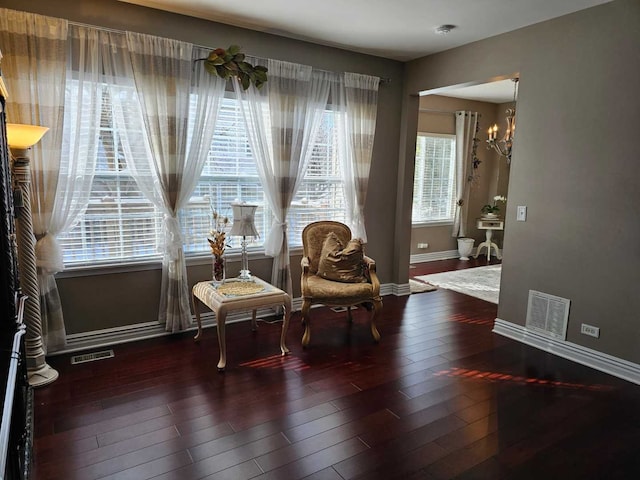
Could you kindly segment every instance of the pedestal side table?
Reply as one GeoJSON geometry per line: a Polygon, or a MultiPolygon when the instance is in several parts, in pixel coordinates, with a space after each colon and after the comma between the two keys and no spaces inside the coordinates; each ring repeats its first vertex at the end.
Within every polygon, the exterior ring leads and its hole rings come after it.
{"type": "Polygon", "coordinates": [[[477,220],[477,228],[486,232],[486,240],[479,245],[476,252],[475,259],[479,256],[483,248],[487,247],[487,262],[489,262],[491,254],[491,248],[495,249],[496,257],[501,260],[502,256],[499,247],[492,240],[493,230],[500,231],[504,229],[504,221],[499,219],[483,219],[481,218],[477,220]]]}
{"type": "Polygon", "coordinates": [[[194,338],[196,342],[201,338],[202,332],[200,313],[200,304],[204,304],[215,313],[220,353],[220,359],[217,365],[218,371],[224,371],[226,364],[225,322],[227,314],[234,311],[252,311],[252,330],[256,330],[257,326],[256,319],[257,308],[284,306],[284,315],[280,341],[280,348],[283,356],[290,352],[285,344],[286,334],[288,327],[291,310],[291,300],[289,294],[254,276],[252,287],[247,290],[260,290],[255,293],[239,294],[223,293],[227,290],[233,290],[233,287],[239,287],[235,290],[243,290],[239,280],[231,279],[221,283],[210,281],[200,282],[194,285],[192,292],[193,304],[198,327],[198,331],[194,338]]]}

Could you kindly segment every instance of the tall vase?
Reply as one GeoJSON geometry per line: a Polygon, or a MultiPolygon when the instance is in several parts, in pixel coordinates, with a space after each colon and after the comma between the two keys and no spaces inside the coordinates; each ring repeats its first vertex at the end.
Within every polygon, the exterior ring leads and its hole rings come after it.
{"type": "Polygon", "coordinates": [[[225,259],[223,255],[213,255],[213,261],[212,272],[213,280],[217,282],[224,283],[225,277],[225,259]]]}

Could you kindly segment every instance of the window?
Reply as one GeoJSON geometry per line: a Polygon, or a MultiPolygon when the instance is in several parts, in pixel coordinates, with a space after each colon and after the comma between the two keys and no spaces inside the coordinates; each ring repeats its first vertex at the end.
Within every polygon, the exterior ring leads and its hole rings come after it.
{"type": "MultiPolygon", "coordinates": [[[[249,242],[249,247],[262,246],[271,226],[272,216],[260,182],[255,161],[249,143],[241,110],[235,99],[226,98],[222,103],[211,148],[200,180],[192,196],[188,213],[182,211],[181,220],[185,237],[185,252],[194,254],[208,251],[206,236],[211,227],[210,223],[212,208],[226,216],[231,216],[231,202],[237,199],[260,205],[256,212],[255,223],[260,237],[249,242]]],[[[319,129],[306,173],[296,196],[292,202],[287,221],[290,247],[301,246],[301,234],[306,225],[316,220],[333,219],[344,222],[345,208],[341,163],[337,153],[337,129],[333,123],[333,112],[326,110],[319,129]]],[[[229,237],[231,247],[240,247],[240,238],[229,237]]]]}
{"type": "Polygon", "coordinates": [[[337,221],[344,222],[346,209],[344,194],[342,170],[342,163],[338,155],[338,133],[333,112],[325,110],[305,175],[296,196],[292,202],[288,217],[288,233],[290,246],[302,246],[302,231],[306,225],[314,221],[331,219],[337,221]]]}
{"type": "MultiPolygon", "coordinates": [[[[143,260],[160,256],[158,246],[161,240],[162,214],[143,195],[133,178],[126,162],[118,132],[113,127],[113,120],[111,96],[115,91],[104,84],[96,86],[102,90],[101,98],[102,104],[98,137],[96,169],[88,206],[80,220],[74,227],[59,238],[66,266],[101,263],[116,263],[131,259],[143,260]]],[[[71,81],[67,84],[66,101],[69,104],[77,97],[77,82],[71,81]]],[[[77,105],[67,105],[72,111],[77,105]]],[[[72,141],[65,137],[65,143],[72,141]]],[[[132,94],[123,90],[122,94],[132,94]]]]}
{"type": "MultiPolygon", "coordinates": [[[[98,153],[98,162],[89,207],[76,226],[60,238],[66,266],[93,265],[97,263],[128,263],[160,258],[160,248],[162,244],[162,215],[142,194],[127,167],[117,131],[113,126],[113,117],[109,95],[114,89],[104,89],[98,153]]],[[[256,226],[261,236],[248,245],[258,247],[262,245],[271,225],[272,217],[260,182],[244,125],[242,114],[235,99],[227,98],[222,102],[212,143],[201,177],[186,208],[179,213],[186,255],[209,254],[207,236],[212,227],[212,209],[231,218],[231,202],[237,199],[260,204],[256,214],[256,226]]],[[[288,220],[289,246],[301,246],[301,230],[312,221],[327,219],[345,220],[345,207],[341,163],[337,153],[337,130],[333,121],[333,113],[327,110],[323,117],[305,177],[290,209],[288,220]]],[[[231,248],[239,248],[241,239],[229,237],[231,248]]]]}
{"type": "Polygon", "coordinates": [[[455,210],[455,135],[419,134],[417,138],[412,213],[412,223],[417,224],[433,222],[449,222],[453,221],[455,210]]]}
{"type": "MultiPolygon", "coordinates": [[[[184,238],[184,249],[186,254],[201,254],[209,251],[207,236],[212,227],[212,214],[213,210],[232,219],[231,203],[235,200],[258,203],[261,207],[256,211],[255,224],[260,236],[249,243],[249,247],[262,245],[271,223],[271,215],[268,209],[247,135],[241,110],[234,99],[226,98],[222,102],[218,115],[216,127],[210,150],[199,181],[193,193],[188,206],[179,214],[184,238]]],[[[240,240],[229,236],[228,241],[232,247],[240,247],[240,240]]]]}

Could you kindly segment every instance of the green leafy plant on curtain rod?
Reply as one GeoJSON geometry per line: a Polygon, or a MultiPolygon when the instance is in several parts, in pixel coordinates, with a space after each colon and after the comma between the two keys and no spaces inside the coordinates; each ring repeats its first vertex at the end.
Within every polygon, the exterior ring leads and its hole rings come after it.
{"type": "Polygon", "coordinates": [[[267,80],[267,68],[260,65],[255,66],[245,61],[245,54],[241,53],[241,48],[236,45],[231,45],[228,49],[218,48],[210,52],[207,58],[199,59],[195,61],[204,61],[205,68],[210,74],[219,76],[223,79],[227,80],[234,76],[238,78],[244,90],[248,89],[252,82],[259,89],[267,80]]]}

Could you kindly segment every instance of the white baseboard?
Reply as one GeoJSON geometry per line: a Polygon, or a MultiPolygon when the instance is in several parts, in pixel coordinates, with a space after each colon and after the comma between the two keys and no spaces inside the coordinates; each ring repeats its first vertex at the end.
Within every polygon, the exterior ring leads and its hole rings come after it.
{"type": "MultiPolygon", "coordinates": [[[[52,356],[92,349],[102,348],[113,345],[170,335],[173,333],[165,331],[164,326],[157,322],[144,322],[125,326],[71,334],[67,335],[67,344],[63,349],[47,354],[52,356]]],[[[409,295],[409,283],[400,285],[396,284],[381,284],[381,295],[409,295]]],[[[251,320],[250,312],[236,312],[228,315],[226,322],[228,324],[251,320]]],[[[203,328],[213,327],[216,323],[214,312],[202,312],[201,317],[203,328]]],[[[257,318],[262,318],[274,315],[274,309],[258,309],[257,318]]],[[[302,304],[302,297],[292,299],[292,311],[300,311],[302,304]]],[[[197,329],[195,317],[193,317],[192,326],[184,331],[193,331],[197,329]]],[[[321,307],[323,305],[315,305],[311,308],[321,307]]]]}
{"type": "Polygon", "coordinates": [[[410,287],[409,283],[401,284],[397,284],[392,284],[387,284],[386,283],[384,293],[381,285],[381,295],[386,295],[403,296],[410,295],[410,287]]]}
{"type": "Polygon", "coordinates": [[[447,259],[459,258],[459,254],[457,250],[451,250],[447,251],[443,251],[430,253],[418,254],[414,254],[410,255],[410,264],[428,262],[447,259]]]}
{"type": "Polygon", "coordinates": [[[553,338],[528,330],[524,326],[518,325],[496,318],[494,325],[493,332],[539,349],[573,361],[578,363],[640,385],[640,365],[573,343],[553,338]]]}
{"type": "MultiPolygon", "coordinates": [[[[97,330],[67,335],[67,344],[63,349],[48,353],[47,356],[53,356],[81,351],[90,349],[94,349],[158,337],[171,335],[172,332],[165,331],[164,325],[157,322],[147,322],[106,329],[97,330]]],[[[227,316],[226,324],[252,320],[249,311],[241,313],[232,313],[227,316]]],[[[215,326],[215,316],[212,311],[200,314],[203,329],[215,326]]],[[[274,315],[274,309],[258,309],[256,318],[262,318],[274,315]]],[[[181,331],[197,331],[197,324],[193,316],[191,328],[181,331]]]]}

